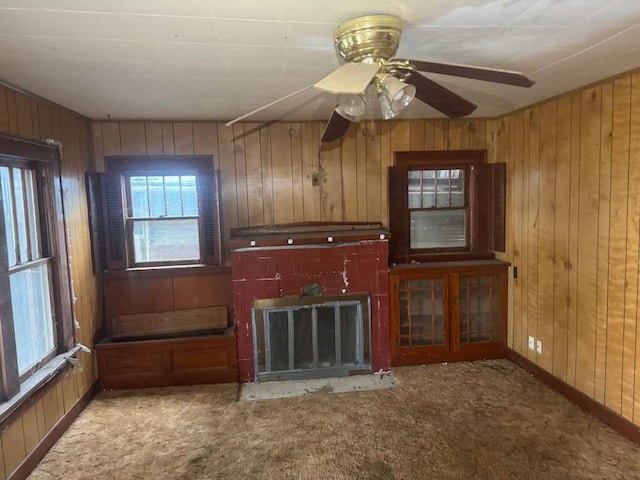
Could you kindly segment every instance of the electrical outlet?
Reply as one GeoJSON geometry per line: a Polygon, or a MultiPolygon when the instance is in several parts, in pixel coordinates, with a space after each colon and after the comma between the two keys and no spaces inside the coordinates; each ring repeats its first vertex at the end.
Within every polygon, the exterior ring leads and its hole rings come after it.
{"type": "Polygon", "coordinates": [[[534,350],[535,348],[535,339],[533,336],[529,336],[528,339],[528,347],[530,350],[534,350]]]}
{"type": "Polygon", "coordinates": [[[541,340],[537,340],[536,345],[536,351],[538,354],[542,354],[542,342],[541,340]]]}

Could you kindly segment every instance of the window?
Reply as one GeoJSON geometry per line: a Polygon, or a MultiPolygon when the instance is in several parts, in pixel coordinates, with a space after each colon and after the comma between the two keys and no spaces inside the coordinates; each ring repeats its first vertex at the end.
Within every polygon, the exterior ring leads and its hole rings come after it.
{"type": "Polygon", "coordinates": [[[139,267],[150,267],[201,264],[221,264],[219,207],[217,173],[213,169],[213,158],[200,156],[163,156],[157,157],[106,157],[106,172],[100,182],[90,181],[89,188],[91,210],[95,217],[105,216],[91,219],[94,229],[94,262],[111,270],[139,267]],[[100,238],[99,222],[104,224],[104,240],[100,238]],[[98,183],[102,183],[103,196],[95,193],[98,183]],[[97,204],[104,198],[104,212],[97,204]],[[95,253],[106,249],[106,253],[95,253]]]}
{"type": "Polygon", "coordinates": [[[394,262],[403,263],[415,260],[434,258],[467,258],[492,250],[504,250],[504,220],[505,164],[485,164],[485,151],[433,151],[429,152],[396,152],[396,165],[389,170],[389,194],[391,242],[391,257],[394,262]]]}
{"type": "Polygon", "coordinates": [[[408,170],[408,203],[410,227],[410,249],[463,248],[467,246],[468,214],[468,208],[465,184],[465,170],[461,168],[448,169],[408,170]]]}
{"type": "Polygon", "coordinates": [[[70,348],[73,343],[66,244],[62,219],[56,217],[56,211],[61,211],[61,202],[57,172],[57,151],[55,146],[20,140],[0,135],[0,289],[3,293],[0,303],[1,352],[0,356],[2,383],[0,395],[4,401],[18,392],[21,383],[57,354],[70,348]]]}
{"type": "Polygon", "coordinates": [[[127,218],[129,241],[131,248],[133,265],[146,265],[178,263],[179,264],[200,262],[199,217],[197,188],[196,183],[197,173],[192,174],[154,175],[129,174],[125,176],[125,185],[128,201],[127,218]]]}

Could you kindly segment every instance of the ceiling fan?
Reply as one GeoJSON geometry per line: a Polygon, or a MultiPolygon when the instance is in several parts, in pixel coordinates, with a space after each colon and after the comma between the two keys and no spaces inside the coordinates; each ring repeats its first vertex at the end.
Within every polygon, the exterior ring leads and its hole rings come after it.
{"type": "Polygon", "coordinates": [[[370,15],[349,20],[338,27],[333,35],[334,44],[340,61],[343,65],[319,81],[230,121],[227,126],[311,88],[338,95],[338,104],[324,130],[320,142],[330,142],[341,138],[346,132],[351,122],[358,122],[368,107],[378,101],[383,118],[388,119],[397,116],[415,97],[449,117],[469,116],[478,106],[418,72],[429,72],[522,87],[531,87],[535,82],[518,72],[456,64],[393,58],[398,48],[402,32],[402,22],[400,18],[390,15],[370,15]]]}

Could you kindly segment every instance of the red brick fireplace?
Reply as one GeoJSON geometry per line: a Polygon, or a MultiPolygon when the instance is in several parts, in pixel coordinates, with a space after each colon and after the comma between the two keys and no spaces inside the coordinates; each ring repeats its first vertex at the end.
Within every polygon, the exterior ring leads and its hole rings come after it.
{"type": "Polygon", "coordinates": [[[252,309],[255,300],[303,295],[310,288],[320,291],[314,293],[333,297],[366,292],[370,297],[370,310],[371,361],[373,371],[389,368],[391,364],[389,339],[388,232],[378,224],[335,224],[313,223],[237,229],[232,232],[231,247],[232,253],[233,300],[235,316],[239,377],[239,382],[251,382],[255,380],[254,354],[252,323],[252,309]]]}

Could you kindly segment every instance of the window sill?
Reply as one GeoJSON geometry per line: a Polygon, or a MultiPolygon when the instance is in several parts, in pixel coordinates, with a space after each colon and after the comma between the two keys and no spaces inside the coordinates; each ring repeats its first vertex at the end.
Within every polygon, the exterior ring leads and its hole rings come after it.
{"type": "Polygon", "coordinates": [[[491,259],[495,258],[495,253],[490,251],[484,251],[480,252],[476,251],[452,251],[448,252],[440,252],[404,255],[400,258],[392,255],[390,259],[392,265],[401,265],[413,263],[425,263],[449,261],[461,261],[478,260],[491,259]]]}
{"type": "Polygon", "coordinates": [[[120,270],[112,270],[104,272],[104,278],[109,280],[118,279],[145,278],[176,276],[210,275],[215,274],[224,274],[232,272],[230,267],[216,265],[194,264],[189,265],[142,267],[131,268],[120,270]]]}
{"type": "Polygon", "coordinates": [[[39,398],[38,393],[44,390],[44,387],[72,366],[68,359],[75,356],[81,347],[74,347],[68,352],[58,355],[52,359],[44,366],[23,382],[21,383],[19,392],[12,398],[0,404],[0,424],[3,424],[15,416],[21,415],[25,411],[39,398]]]}

